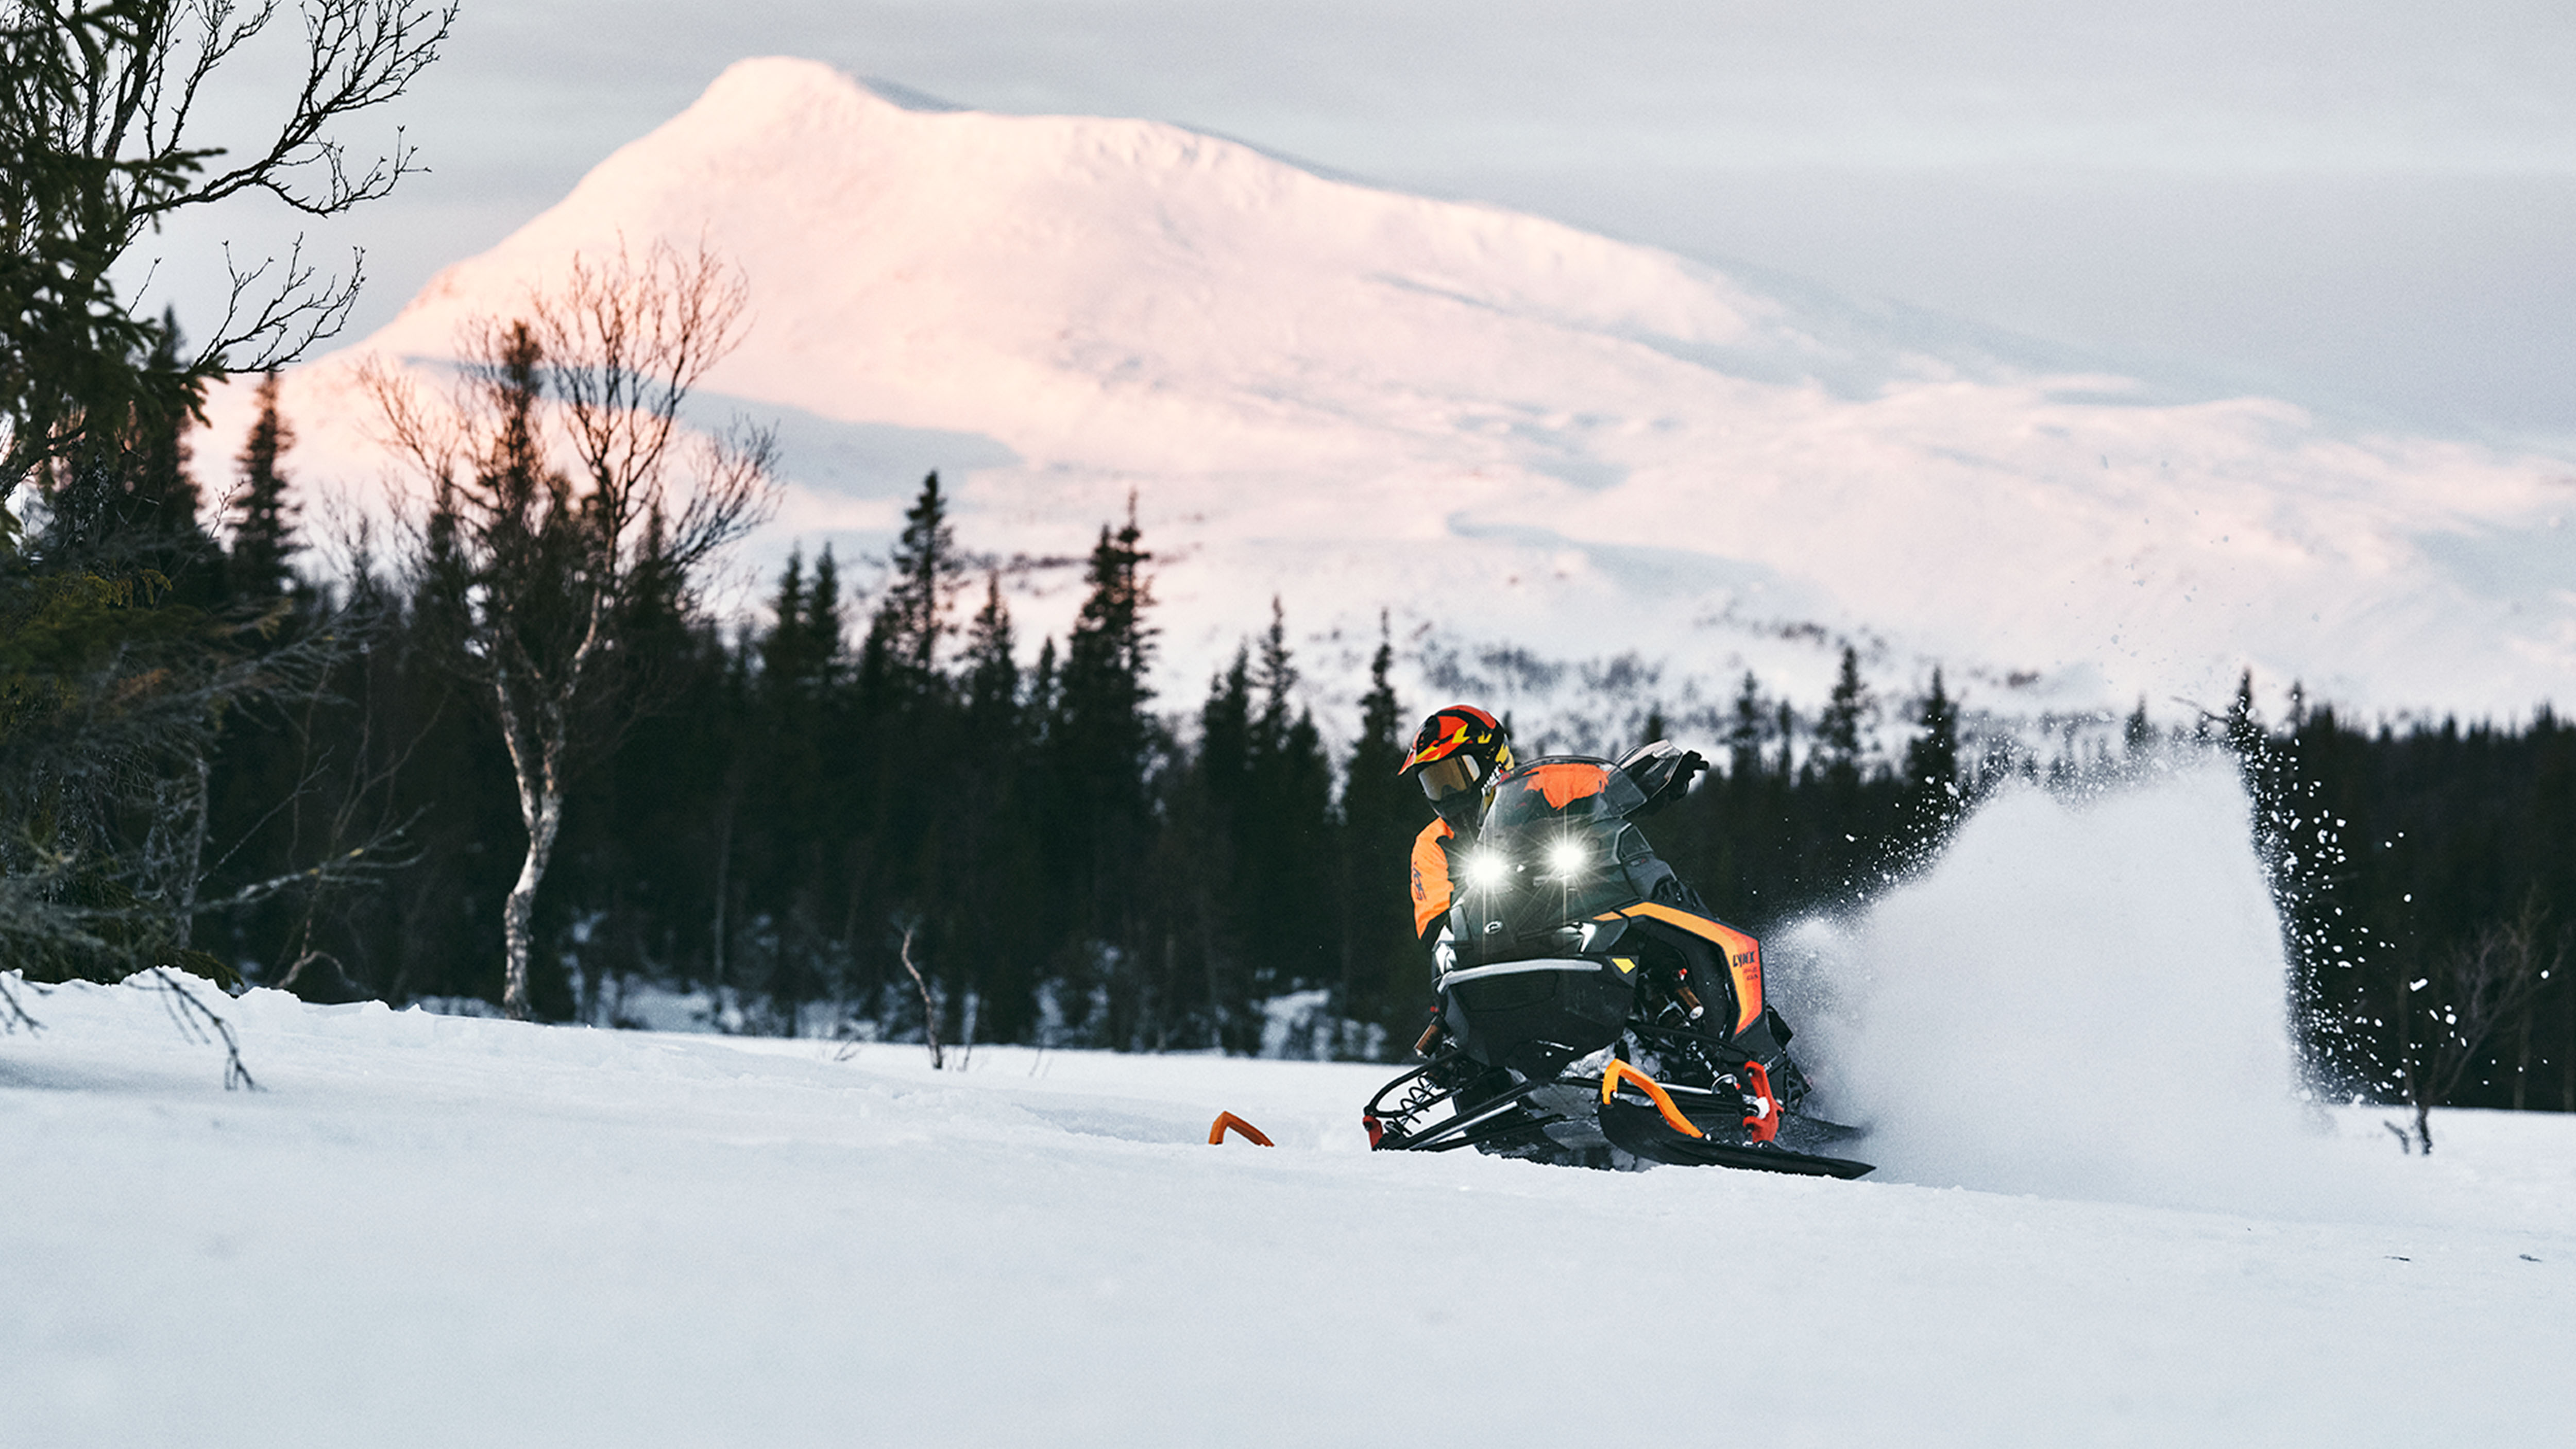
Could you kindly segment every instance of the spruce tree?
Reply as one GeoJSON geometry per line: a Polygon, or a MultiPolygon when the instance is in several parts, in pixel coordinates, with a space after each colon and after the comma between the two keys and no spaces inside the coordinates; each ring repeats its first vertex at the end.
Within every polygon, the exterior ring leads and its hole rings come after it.
{"type": "Polygon", "coordinates": [[[816,562],[801,624],[805,651],[812,663],[814,681],[818,689],[828,690],[837,681],[844,651],[846,622],[838,578],[837,563],[830,544],[826,543],[816,562]]]}
{"type": "Polygon", "coordinates": [[[1369,690],[1360,697],[1360,727],[1345,770],[1341,805],[1342,974],[1341,1014],[1387,1028],[1389,1046],[1406,1045],[1419,1025],[1421,962],[1413,929],[1408,874],[1411,839],[1430,814],[1418,788],[1397,774],[1403,762],[1406,721],[1390,679],[1394,656],[1386,615],[1381,614],[1381,641],[1371,661],[1369,690]]]}
{"type": "Polygon", "coordinates": [[[881,638],[890,685],[902,701],[913,705],[936,693],[943,682],[936,668],[941,640],[954,630],[947,618],[965,567],[958,554],[937,472],[928,473],[913,505],[906,511],[904,529],[888,561],[891,575],[885,596],[879,605],[870,631],[881,638]]]}
{"type": "Polygon", "coordinates": [[[1209,693],[1200,713],[1200,744],[1196,765],[1220,818],[1220,825],[1230,838],[1248,808],[1255,751],[1255,722],[1249,651],[1240,647],[1229,668],[1211,680],[1209,693]]]}
{"type": "Polygon", "coordinates": [[[1923,732],[1907,743],[1904,762],[1904,798],[1901,806],[1905,853],[1922,854],[1933,848],[1959,813],[1961,798],[1958,776],[1957,708],[1947,695],[1941,670],[1936,667],[1918,719],[1923,732]]]}
{"type": "Polygon", "coordinates": [[[1250,812],[1236,824],[1246,876],[1239,886],[1242,915],[1262,921],[1262,929],[1250,934],[1255,990],[1264,994],[1299,989],[1339,974],[1330,968],[1332,936],[1326,913],[1334,896],[1327,856],[1331,846],[1331,773],[1310,711],[1294,708],[1293,692],[1299,679],[1288,644],[1282,602],[1274,596],[1271,623],[1261,641],[1251,681],[1259,692],[1261,707],[1252,727],[1250,812]]]}
{"type": "Polygon", "coordinates": [[[1756,675],[1747,670],[1734,705],[1734,718],[1727,737],[1729,752],[1729,780],[1749,784],[1761,774],[1762,744],[1769,724],[1756,675]]]}
{"type": "Polygon", "coordinates": [[[256,392],[258,414],[237,461],[241,488],[233,510],[232,544],[227,571],[235,595],[260,603],[284,596],[293,582],[288,556],[297,549],[293,507],[288,499],[288,481],[280,467],[282,455],[293,446],[294,434],[278,413],[279,374],[274,369],[264,374],[256,392]]]}
{"type": "Polygon", "coordinates": [[[1157,631],[1145,620],[1152,594],[1144,566],[1152,556],[1139,547],[1140,534],[1131,505],[1129,520],[1116,533],[1104,525],[1086,568],[1087,596],[1069,633],[1058,685],[1059,746],[1067,757],[1069,778],[1086,782],[1085,794],[1102,807],[1130,808],[1141,805],[1150,722],[1145,709],[1154,694],[1146,681],[1157,631]]]}
{"type": "Polygon", "coordinates": [[[1012,622],[1002,594],[999,570],[989,571],[986,600],[969,624],[958,689],[965,703],[970,738],[981,748],[990,749],[1007,743],[1018,733],[1019,671],[1015,658],[1012,622]]]}
{"type": "Polygon", "coordinates": [[[1847,791],[1856,787],[1860,776],[1861,729],[1867,697],[1858,672],[1856,650],[1847,644],[1843,651],[1838,676],[1827,705],[1817,722],[1816,753],[1824,778],[1837,789],[1847,791]]]}
{"type": "Polygon", "coordinates": [[[1130,962],[1140,949],[1137,889],[1148,842],[1148,775],[1155,732],[1147,707],[1154,694],[1147,682],[1156,632],[1147,620],[1152,591],[1131,498],[1129,519],[1115,531],[1104,525],[1086,568],[1087,594],[1071,629],[1057,676],[1047,742],[1056,795],[1057,831],[1081,929],[1094,941],[1117,947],[1130,962]]]}

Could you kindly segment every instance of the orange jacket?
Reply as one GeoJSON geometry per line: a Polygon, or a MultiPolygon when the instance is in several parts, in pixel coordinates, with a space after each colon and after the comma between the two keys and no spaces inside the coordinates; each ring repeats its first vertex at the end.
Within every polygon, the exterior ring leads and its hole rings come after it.
{"type": "Polygon", "coordinates": [[[1411,855],[1411,889],[1418,937],[1428,937],[1451,908],[1453,891],[1447,842],[1457,834],[1445,819],[1435,819],[1416,836],[1411,855]]]}

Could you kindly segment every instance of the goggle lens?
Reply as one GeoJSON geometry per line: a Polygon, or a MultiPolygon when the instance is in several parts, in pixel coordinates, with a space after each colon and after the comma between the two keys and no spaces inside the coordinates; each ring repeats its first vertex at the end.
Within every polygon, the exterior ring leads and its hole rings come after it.
{"type": "Polygon", "coordinates": [[[1462,751],[1425,766],[1419,772],[1418,776],[1427,799],[1437,802],[1456,792],[1476,785],[1479,773],[1477,762],[1472,755],[1462,751]]]}

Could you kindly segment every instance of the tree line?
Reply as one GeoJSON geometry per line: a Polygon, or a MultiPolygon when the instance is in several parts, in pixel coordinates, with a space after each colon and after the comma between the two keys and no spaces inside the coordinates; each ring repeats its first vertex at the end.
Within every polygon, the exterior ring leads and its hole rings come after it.
{"type": "MultiPolygon", "coordinates": [[[[1069,631],[1029,649],[1010,613],[1001,568],[959,541],[938,475],[924,479],[871,595],[852,590],[833,551],[793,556],[771,582],[759,621],[727,626],[682,593],[642,592],[616,617],[612,653],[632,687],[565,763],[555,867],[529,904],[528,1011],[544,1018],[642,1021],[636,1001],[685,999],[723,1029],[1248,1052],[1270,1043],[1317,1054],[1384,1055],[1410,1039],[1428,997],[1400,875],[1428,806],[1395,774],[1414,720],[1441,700],[1399,700],[1394,641],[1381,639],[1350,740],[1327,740],[1307,707],[1286,617],[1279,610],[1190,698],[1156,696],[1152,554],[1134,518],[1103,525],[1084,563],[1084,601],[1069,631]]],[[[1955,822],[2003,783],[2113,779],[2180,743],[2234,753],[2253,791],[2286,922],[2298,1016],[2321,1079],[2336,1089],[2427,1103],[2576,1108],[2576,1000],[2563,969],[2576,881],[2576,733],[2544,709],[2527,724],[2356,729],[2326,707],[2258,720],[2249,677],[2232,707],[2159,730],[2145,712],[2076,729],[1967,728],[1938,671],[1920,696],[1879,700],[1847,648],[1833,693],[1809,714],[1745,676],[1709,748],[1720,767],[1677,808],[1647,823],[1659,849],[1725,914],[1756,932],[1868,897],[1932,857],[1955,822]],[[1884,707],[1905,720],[1892,747],[1868,723],[1884,707]]],[[[326,998],[507,998],[509,899],[521,883],[528,824],[494,696],[455,665],[468,624],[434,555],[359,563],[349,578],[308,577],[280,459],[293,436],[270,387],[235,464],[224,539],[197,526],[186,449],[171,438],[133,452],[137,475],[121,550],[152,550],[172,585],[154,607],[269,620],[271,651],[329,636],[345,645],[284,710],[246,711],[212,738],[199,900],[237,900],[190,943],[251,980],[326,998]],[[299,866],[362,837],[384,843],[373,873],[299,866]]],[[[91,517],[67,494],[47,529],[91,517]]]]}

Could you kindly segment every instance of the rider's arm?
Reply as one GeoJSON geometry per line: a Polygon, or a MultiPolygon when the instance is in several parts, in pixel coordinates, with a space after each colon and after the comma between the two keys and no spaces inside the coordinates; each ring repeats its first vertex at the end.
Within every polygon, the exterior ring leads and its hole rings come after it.
{"type": "Polygon", "coordinates": [[[1453,896],[1448,845],[1456,833],[1445,820],[1434,820],[1417,835],[1411,855],[1411,890],[1417,937],[1428,944],[1447,917],[1453,896]]]}

